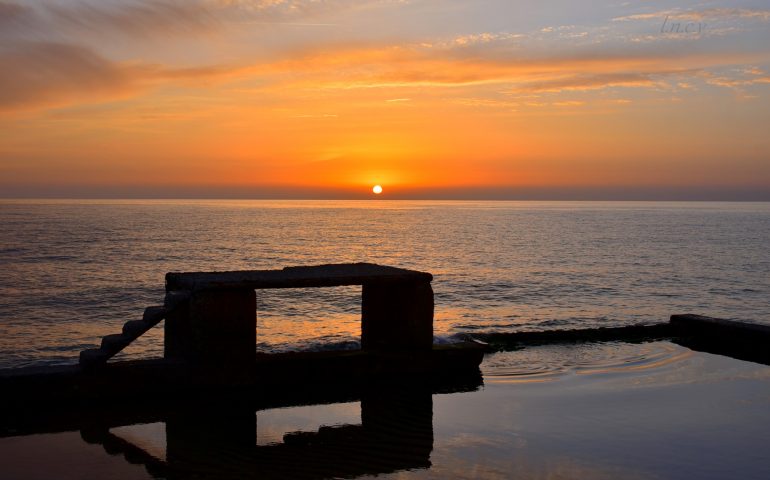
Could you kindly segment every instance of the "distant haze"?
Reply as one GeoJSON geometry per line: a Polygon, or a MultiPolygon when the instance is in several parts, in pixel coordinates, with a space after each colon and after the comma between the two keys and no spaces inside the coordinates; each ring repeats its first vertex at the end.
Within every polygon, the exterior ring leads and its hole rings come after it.
{"type": "Polygon", "coordinates": [[[0,198],[141,199],[316,199],[342,200],[346,199],[405,200],[569,200],[602,201],[618,200],[633,201],[770,201],[770,189],[763,187],[642,187],[638,186],[628,187],[593,186],[585,187],[570,186],[566,187],[458,187],[436,188],[400,188],[390,189],[379,196],[373,197],[369,188],[350,189],[259,186],[246,187],[230,186],[213,187],[207,186],[125,186],[121,187],[107,186],[102,187],[69,185],[43,188],[36,186],[14,186],[6,189],[0,198]]]}

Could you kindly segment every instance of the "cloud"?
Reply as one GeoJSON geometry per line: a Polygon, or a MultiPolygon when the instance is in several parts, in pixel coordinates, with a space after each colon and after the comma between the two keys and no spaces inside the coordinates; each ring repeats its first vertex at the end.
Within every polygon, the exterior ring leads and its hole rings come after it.
{"type": "Polygon", "coordinates": [[[770,76],[762,69],[756,66],[748,65],[742,68],[734,68],[726,70],[720,70],[716,72],[703,72],[700,76],[704,79],[706,84],[730,89],[744,98],[754,98],[747,93],[747,87],[762,85],[770,85],[770,76]]]}
{"type": "Polygon", "coordinates": [[[722,76],[715,77],[707,78],[706,82],[712,85],[730,88],[737,88],[761,84],[770,84],[770,76],[760,76],[752,78],[733,78],[722,76]]]}
{"type": "MultiPolygon", "coordinates": [[[[288,59],[262,63],[247,63],[240,65],[209,65],[181,68],[143,62],[115,62],[86,47],[54,42],[18,42],[11,48],[0,48],[0,69],[8,73],[0,78],[0,111],[53,107],[80,102],[100,102],[139,94],[160,85],[185,85],[215,87],[222,82],[258,80],[262,91],[279,91],[283,96],[314,90],[391,89],[395,95],[391,98],[411,98],[396,90],[430,86],[442,88],[469,88],[477,86],[496,86],[502,94],[580,92],[617,88],[665,89],[667,78],[680,83],[707,73],[711,67],[746,64],[748,69],[757,60],[729,53],[680,55],[638,52],[624,55],[575,52],[557,57],[523,56],[515,51],[491,52],[489,58],[478,52],[464,52],[464,46],[438,49],[421,45],[391,46],[341,47],[295,53],[288,59]]],[[[767,83],[766,78],[759,69],[754,68],[749,79],[733,80],[712,75],[706,78],[714,85],[734,87],[767,83]]]]}
{"type": "Polygon", "coordinates": [[[197,33],[215,28],[218,22],[204,2],[195,1],[152,0],[148,1],[136,1],[118,4],[90,3],[80,3],[73,5],[47,5],[44,12],[50,16],[55,24],[80,31],[108,33],[119,32],[132,35],[175,34],[197,33]]]}
{"type": "MultiPolygon", "coordinates": [[[[680,83],[716,67],[761,64],[768,60],[767,52],[741,54],[735,51],[699,52],[692,48],[672,47],[657,49],[650,45],[632,46],[620,52],[610,44],[584,44],[570,40],[569,46],[556,50],[531,47],[532,35],[507,32],[481,32],[398,44],[356,42],[307,46],[283,52],[281,58],[259,61],[243,58],[242,64],[208,64],[183,68],[144,61],[120,62],[99,53],[97,44],[66,37],[34,42],[20,34],[0,44],[0,68],[5,73],[0,80],[0,110],[42,108],[81,102],[99,102],[138,94],[160,85],[197,84],[227,81],[253,82],[263,92],[279,92],[282,97],[314,90],[403,89],[423,87],[456,88],[491,86],[499,93],[548,93],[593,91],[611,88],[661,89],[669,76],[680,83]]],[[[77,31],[120,31],[133,35],[148,35],[155,31],[190,32],[216,28],[229,18],[282,20],[303,18],[323,11],[397,2],[393,0],[371,0],[358,3],[351,0],[306,1],[288,0],[233,1],[201,0],[181,3],[171,0],[151,0],[101,4],[81,2],[34,8],[0,0],[0,29],[41,22],[41,18],[53,18],[77,31]]],[[[411,98],[411,92],[393,91],[391,98],[411,98]]],[[[728,80],[711,77],[712,83],[724,86],[728,80]]],[[[571,32],[578,27],[561,26],[554,30],[571,32]]],[[[759,77],[750,84],[765,83],[759,77]]],[[[748,11],[736,10],[743,16],[748,11]]]]}
{"type": "Polygon", "coordinates": [[[469,87],[483,85],[498,85],[523,92],[585,91],[616,87],[635,88],[659,88],[666,77],[696,76],[698,72],[719,66],[746,63],[756,60],[756,56],[727,53],[697,53],[681,54],[674,51],[661,52],[637,50],[627,53],[600,52],[592,50],[566,52],[559,56],[537,55],[516,50],[488,50],[467,52],[464,46],[436,49],[435,43],[427,47],[421,44],[393,47],[372,47],[327,49],[322,52],[307,52],[295,55],[291,60],[265,65],[265,70],[277,76],[285,75],[285,81],[294,87],[313,89],[392,89],[428,86],[450,88],[469,87]]]}
{"type": "Polygon", "coordinates": [[[112,37],[117,34],[133,36],[166,35],[199,33],[217,28],[219,22],[204,2],[193,0],[184,2],[173,0],[137,0],[128,2],[114,3],[79,2],[71,3],[44,3],[33,6],[4,1],[0,3],[0,35],[39,39],[42,36],[49,39],[70,37],[85,34],[98,34],[112,37]]]}
{"type": "Polygon", "coordinates": [[[664,75],[671,72],[660,71],[647,73],[626,73],[592,74],[581,73],[570,75],[565,78],[559,78],[525,83],[516,87],[516,91],[532,92],[536,93],[545,92],[580,91],[595,90],[613,87],[652,87],[659,85],[658,81],[653,80],[652,75],[664,75]]]}
{"type": "Polygon", "coordinates": [[[137,38],[154,36],[193,35],[227,29],[227,24],[263,24],[297,22],[345,10],[383,4],[400,3],[396,0],[166,0],[133,0],[117,2],[78,1],[65,3],[43,2],[35,6],[0,0],[0,35],[15,34],[29,38],[35,35],[64,36],[98,35],[107,36],[123,35],[137,38]]]}
{"type": "Polygon", "coordinates": [[[438,45],[445,47],[468,46],[482,44],[487,44],[495,42],[507,42],[524,38],[526,37],[526,35],[517,33],[501,32],[494,33],[490,32],[481,32],[483,33],[461,35],[453,38],[448,42],[444,42],[438,45]]]}
{"type": "Polygon", "coordinates": [[[8,72],[0,77],[0,109],[14,109],[52,104],[83,97],[99,97],[126,93],[136,89],[136,73],[129,67],[121,67],[96,54],[87,48],[55,43],[28,43],[16,44],[12,50],[0,51],[0,70],[8,72]]]}
{"type": "Polygon", "coordinates": [[[679,9],[663,10],[650,13],[635,14],[613,18],[614,21],[654,20],[658,21],[667,17],[672,20],[695,21],[715,20],[738,19],[747,19],[765,21],[770,21],[770,10],[760,9],[730,8],[708,8],[710,9],[692,10],[683,10],[679,9]]]}
{"type": "Polygon", "coordinates": [[[12,23],[18,21],[26,15],[27,15],[30,9],[29,8],[12,2],[0,1],[0,25],[8,23],[12,23]]]}
{"type": "Polygon", "coordinates": [[[0,71],[7,72],[0,77],[0,111],[19,110],[60,106],[75,102],[92,102],[107,101],[137,94],[149,88],[165,82],[196,81],[228,78],[240,69],[224,66],[214,66],[190,68],[171,68],[161,65],[131,62],[114,62],[86,47],[52,42],[27,42],[14,44],[13,48],[0,48],[0,71]]]}
{"type": "Polygon", "coordinates": [[[379,5],[398,4],[403,4],[405,0],[209,0],[206,4],[212,9],[232,15],[246,16],[251,19],[281,21],[305,18],[356,8],[362,8],[379,5]]]}

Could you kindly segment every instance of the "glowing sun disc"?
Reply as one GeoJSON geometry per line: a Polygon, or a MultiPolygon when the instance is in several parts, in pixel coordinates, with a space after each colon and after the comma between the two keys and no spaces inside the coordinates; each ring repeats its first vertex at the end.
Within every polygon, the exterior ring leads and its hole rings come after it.
{"type": "Polygon", "coordinates": [[[382,186],[378,185],[375,185],[372,189],[373,193],[377,194],[381,194],[383,190],[382,186]]]}

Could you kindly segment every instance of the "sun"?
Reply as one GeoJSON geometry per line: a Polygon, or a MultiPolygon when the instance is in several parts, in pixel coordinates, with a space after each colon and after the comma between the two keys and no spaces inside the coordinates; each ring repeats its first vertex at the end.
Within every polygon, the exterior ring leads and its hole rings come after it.
{"type": "Polygon", "coordinates": [[[378,185],[375,185],[372,189],[373,193],[378,195],[382,193],[383,191],[383,190],[382,186],[378,185]]]}

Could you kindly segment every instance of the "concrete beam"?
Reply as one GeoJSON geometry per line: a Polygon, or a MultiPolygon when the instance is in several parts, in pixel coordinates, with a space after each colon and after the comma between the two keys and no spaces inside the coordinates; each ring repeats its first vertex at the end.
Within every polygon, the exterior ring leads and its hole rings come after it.
{"type": "Polygon", "coordinates": [[[325,287],[353,285],[422,282],[429,282],[433,279],[430,273],[366,263],[338,264],[298,267],[289,267],[279,270],[263,270],[220,272],[171,272],[166,274],[166,291],[182,290],[193,291],[223,289],[251,289],[325,287]]]}

